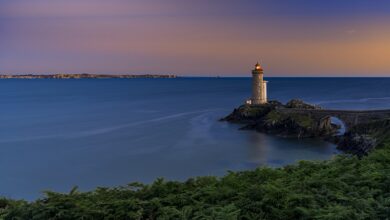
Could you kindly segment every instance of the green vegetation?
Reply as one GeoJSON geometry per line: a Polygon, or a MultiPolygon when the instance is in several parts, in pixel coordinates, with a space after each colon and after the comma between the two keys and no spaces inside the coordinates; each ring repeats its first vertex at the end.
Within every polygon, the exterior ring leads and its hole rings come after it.
{"type": "Polygon", "coordinates": [[[243,105],[239,110],[244,117],[245,115],[245,118],[257,118],[262,117],[272,110],[273,108],[272,106],[266,105],[255,106],[251,106],[243,105]]]}
{"type": "Polygon", "coordinates": [[[380,147],[367,156],[360,159],[354,156],[342,155],[336,157],[331,160],[318,162],[302,161],[297,164],[275,169],[269,168],[260,168],[254,171],[230,172],[222,178],[212,177],[201,177],[190,179],[184,182],[168,181],[157,179],[153,184],[145,185],[138,183],[132,183],[125,187],[109,188],[99,188],[90,192],[79,192],[76,187],[67,194],[47,192],[45,197],[32,202],[16,201],[5,199],[0,199],[0,219],[219,219],[223,220],[228,219],[341,219],[390,219],[390,140],[388,135],[383,138],[383,134],[390,131],[390,126],[388,122],[382,122],[381,127],[376,126],[366,127],[365,131],[378,137],[382,137],[380,147]]]}
{"type": "Polygon", "coordinates": [[[288,120],[293,122],[303,128],[309,129],[313,127],[315,127],[315,121],[309,116],[308,115],[296,114],[290,113],[292,114],[285,114],[275,111],[270,111],[266,116],[266,122],[269,124],[281,124],[288,120]]]}
{"type": "Polygon", "coordinates": [[[276,111],[273,111],[269,112],[266,116],[267,123],[272,124],[278,123],[284,119],[285,117],[280,113],[276,111]]]}
{"type": "Polygon", "coordinates": [[[297,122],[301,127],[304,127],[310,129],[311,127],[315,127],[312,125],[315,125],[315,122],[310,116],[298,114],[292,114],[291,116],[293,120],[297,122]]]}

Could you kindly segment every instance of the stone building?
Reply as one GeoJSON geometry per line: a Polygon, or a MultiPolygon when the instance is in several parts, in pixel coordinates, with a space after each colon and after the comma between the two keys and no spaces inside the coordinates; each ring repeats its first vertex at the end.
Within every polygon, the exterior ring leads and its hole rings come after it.
{"type": "Polygon", "coordinates": [[[267,103],[267,83],[268,82],[263,79],[263,70],[259,63],[257,63],[254,70],[252,70],[252,98],[246,101],[247,104],[251,104],[254,105],[267,103]]]}

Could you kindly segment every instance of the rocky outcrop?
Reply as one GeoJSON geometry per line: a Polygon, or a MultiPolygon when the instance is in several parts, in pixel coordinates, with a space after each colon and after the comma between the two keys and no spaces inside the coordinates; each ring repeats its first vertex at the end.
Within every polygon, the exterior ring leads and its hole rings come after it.
{"type": "Polygon", "coordinates": [[[368,154],[376,148],[378,147],[382,147],[383,143],[390,142],[390,119],[385,118],[381,120],[375,120],[369,123],[360,124],[353,127],[347,132],[343,135],[338,137],[335,142],[337,143],[339,149],[346,152],[356,155],[360,157],[368,154]]]}
{"type": "Polygon", "coordinates": [[[245,125],[242,129],[253,129],[265,133],[286,137],[306,138],[311,137],[320,137],[337,144],[339,149],[352,154],[357,155],[360,157],[366,155],[381,144],[390,141],[390,115],[388,110],[368,111],[327,110],[314,105],[308,104],[300,100],[294,99],[284,105],[277,101],[271,101],[267,104],[255,105],[243,105],[236,109],[229,115],[221,120],[245,125]],[[339,126],[331,123],[331,115],[338,116],[347,122],[348,130],[344,135],[337,136],[339,126]]]}
{"type": "Polygon", "coordinates": [[[356,155],[360,157],[366,155],[372,151],[373,150],[374,150],[377,145],[377,140],[373,137],[368,134],[360,134],[349,132],[348,132],[340,138],[340,140],[337,144],[339,149],[345,152],[347,152],[356,155]]]}
{"type": "Polygon", "coordinates": [[[237,123],[245,124],[244,129],[254,129],[258,131],[285,137],[296,137],[298,138],[313,137],[331,135],[337,132],[337,126],[333,125],[329,117],[318,120],[308,115],[304,115],[297,113],[285,113],[282,109],[290,108],[299,109],[301,108],[306,109],[319,109],[319,107],[305,103],[300,100],[292,100],[285,105],[277,101],[270,101],[269,103],[258,105],[244,105],[234,110],[231,114],[221,120],[237,123]]]}
{"type": "Polygon", "coordinates": [[[321,107],[319,107],[319,106],[306,103],[304,101],[297,99],[294,99],[290,100],[290,101],[286,103],[285,107],[287,108],[304,109],[321,109],[321,107]]]}
{"type": "Polygon", "coordinates": [[[258,105],[243,105],[238,108],[234,109],[233,112],[221,120],[222,121],[227,121],[235,123],[248,124],[253,124],[260,120],[264,117],[269,113],[277,108],[278,108],[284,105],[283,104],[277,101],[270,101],[269,103],[258,105]]]}

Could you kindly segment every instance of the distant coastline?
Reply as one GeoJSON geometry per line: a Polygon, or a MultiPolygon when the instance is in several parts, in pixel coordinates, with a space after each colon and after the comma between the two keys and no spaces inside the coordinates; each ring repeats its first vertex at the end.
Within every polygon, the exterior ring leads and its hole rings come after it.
{"type": "Polygon", "coordinates": [[[177,78],[177,75],[167,74],[144,74],[140,75],[130,74],[95,74],[84,73],[80,74],[36,74],[8,75],[0,75],[0,79],[109,79],[118,78],[122,79],[139,78],[177,78]]]}

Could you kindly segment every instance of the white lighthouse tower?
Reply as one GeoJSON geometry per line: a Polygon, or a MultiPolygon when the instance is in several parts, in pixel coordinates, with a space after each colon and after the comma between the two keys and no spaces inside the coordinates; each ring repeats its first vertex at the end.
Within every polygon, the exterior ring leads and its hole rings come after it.
{"type": "Polygon", "coordinates": [[[251,99],[247,101],[247,104],[257,105],[259,104],[263,104],[267,103],[267,81],[264,81],[263,76],[263,70],[259,63],[257,63],[254,70],[252,70],[252,97],[251,99]]]}

